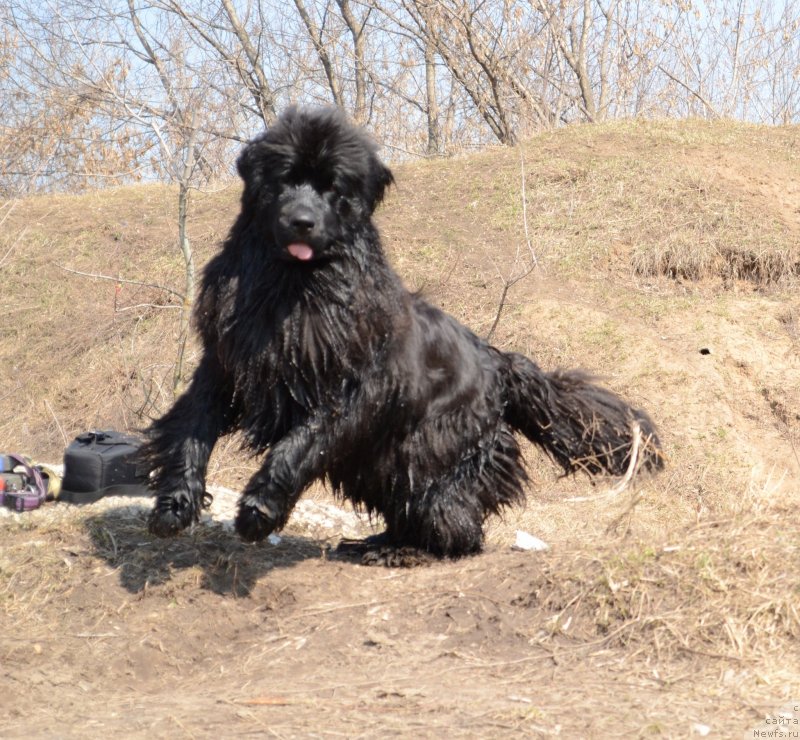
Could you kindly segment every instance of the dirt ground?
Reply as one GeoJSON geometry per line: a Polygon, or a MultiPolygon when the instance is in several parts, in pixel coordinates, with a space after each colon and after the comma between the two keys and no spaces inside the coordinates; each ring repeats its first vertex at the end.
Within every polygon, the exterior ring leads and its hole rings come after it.
{"type": "Polygon", "coordinates": [[[3,737],[415,736],[426,737],[687,737],[692,736],[737,737],[786,703],[784,697],[798,693],[798,655],[772,651],[799,634],[781,608],[792,608],[798,562],[796,545],[786,584],[771,583],[774,567],[747,550],[762,543],[750,529],[764,526],[773,537],[782,523],[770,518],[746,524],[716,523],[731,545],[744,544],[737,568],[759,582],[760,593],[731,608],[729,565],[715,561],[713,579],[701,572],[700,585],[686,583],[701,558],[717,559],[706,543],[712,524],[684,534],[680,544],[610,540],[589,553],[566,545],[544,553],[513,551],[508,541],[494,541],[480,557],[410,569],[369,568],[337,557],[331,548],[341,532],[291,525],[277,545],[245,546],[220,522],[207,522],[190,535],[164,543],[145,534],[146,505],[118,499],[76,511],[62,504],[4,523],[2,573],[14,572],[1,593],[8,620],[2,634],[3,737]],[[752,659],[751,646],[776,662],[761,669],[752,659]]]}
{"type": "MultiPolygon", "coordinates": [[[[310,491],[276,544],[244,545],[230,529],[232,494],[219,488],[209,519],[175,540],[156,540],[146,532],[147,500],[113,498],[85,508],[52,502],[23,516],[0,511],[0,737],[399,737],[754,738],[758,732],[800,733],[800,531],[796,521],[800,496],[800,130],[724,124],[658,122],[579,127],[542,135],[525,146],[397,167],[397,186],[378,215],[391,259],[408,284],[483,335],[493,325],[503,281],[521,273],[533,250],[538,267],[508,292],[493,343],[534,356],[544,368],[585,366],[655,418],[669,459],[666,471],[616,495],[613,482],[559,477],[542,455],[527,450],[531,483],[526,507],[488,522],[486,551],[475,557],[409,569],[369,568],[335,553],[340,538],[366,534],[378,526],[341,507],[322,488],[310,491]],[[545,540],[546,552],[513,549],[518,529],[545,540]]],[[[168,188],[149,186],[18,202],[1,211],[4,287],[0,297],[0,448],[55,463],[69,439],[90,428],[136,429],[171,402],[177,306],[152,282],[181,287],[181,264],[172,244],[174,198],[168,188]]],[[[196,197],[190,230],[200,263],[212,254],[235,212],[237,190],[233,187],[196,197]]],[[[239,489],[257,464],[226,439],[211,460],[210,481],[239,489]]],[[[187,368],[196,360],[196,344],[189,343],[187,368]]]]}

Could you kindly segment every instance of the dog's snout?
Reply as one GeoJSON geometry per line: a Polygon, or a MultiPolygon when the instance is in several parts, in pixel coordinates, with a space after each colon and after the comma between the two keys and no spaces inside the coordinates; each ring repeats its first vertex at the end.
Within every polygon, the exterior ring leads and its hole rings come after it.
{"type": "Polygon", "coordinates": [[[298,235],[307,234],[313,231],[316,223],[313,213],[309,210],[304,210],[291,213],[288,220],[291,227],[298,235]]]}
{"type": "Polygon", "coordinates": [[[286,237],[293,239],[303,239],[315,236],[322,226],[324,218],[325,204],[321,196],[307,182],[295,187],[287,189],[281,197],[279,223],[286,237]]]}

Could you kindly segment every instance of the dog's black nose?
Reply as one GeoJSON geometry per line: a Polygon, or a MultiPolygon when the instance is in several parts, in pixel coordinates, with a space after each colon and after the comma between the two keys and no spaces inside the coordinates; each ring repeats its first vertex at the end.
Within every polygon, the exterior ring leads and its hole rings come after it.
{"type": "Polygon", "coordinates": [[[313,215],[309,212],[293,213],[290,218],[290,225],[297,235],[306,235],[314,229],[315,223],[313,215]]]}

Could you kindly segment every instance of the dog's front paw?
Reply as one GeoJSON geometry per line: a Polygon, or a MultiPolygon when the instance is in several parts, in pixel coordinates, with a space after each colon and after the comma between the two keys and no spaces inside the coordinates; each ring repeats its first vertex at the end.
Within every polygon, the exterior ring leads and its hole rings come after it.
{"type": "Polygon", "coordinates": [[[277,528],[279,518],[278,513],[267,504],[249,496],[241,500],[235,522],[235,529],[243,540],[250,542],[261,541],[277,528]]]}
{"type": "Polygon", "coordinates": [[[196,502],[188,492],[179,491],[168,494],[161,494],[157,497],[155,506],[148,519],[148,528],[151,534],[160,537],[173,537],[199,519],[196,502]]]}

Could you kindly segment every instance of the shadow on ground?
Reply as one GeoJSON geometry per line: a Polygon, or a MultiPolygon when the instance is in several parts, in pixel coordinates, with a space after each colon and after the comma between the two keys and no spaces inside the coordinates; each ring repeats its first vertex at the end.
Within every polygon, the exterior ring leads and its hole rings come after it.
{"type": "Polygon", "coordinates": [[[283,536],[277,546],[267,542],[255,544],[244,543],[229,529],[218,523],[202,523],[172,539],[158,539],[147,532],[148,509],[108,509],[85,520],[85,525],[96,554],[118,571],[121,585],[130,593],[141,593],[149,588],[170,582],[192,580],[201,588],[220,594],[229,594],[239,597],[249,595],[259,579],[275,569],[291,567],[305,560],[325,557],[328,544],[301,537],[283,536]]]}

